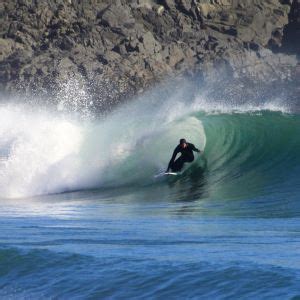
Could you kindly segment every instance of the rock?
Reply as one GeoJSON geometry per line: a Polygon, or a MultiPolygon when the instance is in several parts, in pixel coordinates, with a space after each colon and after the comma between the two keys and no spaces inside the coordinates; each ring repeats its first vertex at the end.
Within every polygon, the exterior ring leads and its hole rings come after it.
{"type": "MultiPolygon", "coordinates": [[[[157,42],[150,31],[147,31],[141,38],[142,43],[143,47],[142,46],[143,50],[139,52],[143,52],[147,54],[148,55],[152,55],[155,53],[159,52],[161,48],[160,44],[157,42]]],[[[140,46],[139,49],[141,50],[140,46]]]]}
{"type": "Polygon", "coordinates": [[[199,5],[198,3],[198,8],[201,13],[205,18],[210,17],[208,16],[217,10],[217,7],[212,4],[208,3],[200,3],[199,5]]]}
{"type": "Polygon", "coordinates": [[[184,11],[182,12],[189,13],[190,9],[191,11],[192,5],[192,1],[188,0],[180,0],[176,3],[178,3],[179,10],[180,9],[184,11]]]}
{"type": "Polygon", "coordinates": [[[164,6],[160,5],[159,5],[156,10],[156,11],[158,15],[162,15],[165,9],[164,6]]]}
{"type": "Polygon", "coordinates": [[[128,26],[133,25],[135,21],[130,12],[126,7],[124,7],[112,4],[104,12],[101,19],[101,23],[105,26],[107,26],[111,28],[120,28],[128,26]]]}
{"type": "MultiPolygon", "coordinates": [[[[297,54],[299,58],[300,56],[300,0],[291,0],[292,4],[291,9],[289,15],[289,22],[284,28],[282,35],[283,35],[282,40],[282,49],[288,53],[297,54]]],[[[278,43],[276,43],[274,48],[274,44],[273,42],[271,46],[273,50],[274,49],[278,51],[278,43]]]]}
{"type": "Polygon", "coordinates": [[[297,74],[295,59],[278,52],[300,53],[299,21],[300,9],[300,0],[258,0],[254,1],[246,0],[233,1],[229,0],[116,0],[60,1],[56,0],[38,1],[17,0],[0,2],[0,90],[14,93],[33,90],[51,96],[60,88],[61,82],[66,81],[71,77],[83,82],[99,107],[104,103],[103,96],[109,102],[117,102],[123,97],[139,91],[169,76],[175,77],[184,74],[200,74],[204,80],[217,80],[222,72],[215,70],[216,66],[228,74],[228,78],[242,78],[250,82],[282,80],[286,81],[297,74]],[[269,48],[277,53],[272,53],[269,48]]]}
{"type": "Polygon", "coordinates": [[[2,62],[15,50],[17,46],[16,42],[12,39],[6,39],[0,38],[0,62],[2,62]]]}
{"type": "Polygon", "coordinates": [[[162,3],[167,9],[171,9],[175,8],[175,1],[173,0],[163,0],[162,3]]]}

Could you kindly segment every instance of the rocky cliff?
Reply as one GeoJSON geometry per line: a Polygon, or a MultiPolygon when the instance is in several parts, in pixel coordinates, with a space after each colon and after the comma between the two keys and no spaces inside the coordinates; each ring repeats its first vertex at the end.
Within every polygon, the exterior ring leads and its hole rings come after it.
{"type": "Polygon", "coordinates": [[[297,68],[297,61],[295,57],[273,52],[269,49],[280,49],[283,39],[286,50],[293,48],[291,40],[299,27],[299,1],[278,0],[98,0],[5,0],[0,3],[0,90],[8,92],[32,92],[50,94],[55,94],[62,84],[70,79],[80,81],[97,102],[116,101],[123,97],[141,91],[150,85],[170,77],[199,75],[204,81],[215,81],[225,73],[230,80],[241,78],[252,82],[289,81],[297,68]]]}
{"type": "Polygon", "coordinates": [[[300,54],[300,0],[294,0],[292,3],[291,9],[289,15],[289,20],[288,24],[284,27],[284,32],[282,44],[282,48],[277,50],[285,51],[285,52],[298,55],[299,58],[300,54]]]}

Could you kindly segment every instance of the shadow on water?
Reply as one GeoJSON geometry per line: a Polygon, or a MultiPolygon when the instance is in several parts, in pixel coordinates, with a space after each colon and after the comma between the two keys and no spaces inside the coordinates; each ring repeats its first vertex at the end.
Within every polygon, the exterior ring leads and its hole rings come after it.
{"type": "Polygon", "coordinates": [[[177,202],[192,202],[204,198],[208,197],[207,186],[207,171],[206,167],[192,167],[186,173],[181,176],[176,177],[168,181],[168,187],[176,193],[177,197],[175,198],[177,202]]]}
{"type": "Polygon", "coordinates": [[[180,205],[173,208],[173,212],[177,215],[183,215],[196,213],[199,209],[198,202],[209,197],[208,189],[207,170],[206,168],[201,168],[191,168],[190,172],[183,177],[176,178],[171,182],[168,183],[169,188],[176,191],[176,195],[175,202],[180,205]]]}

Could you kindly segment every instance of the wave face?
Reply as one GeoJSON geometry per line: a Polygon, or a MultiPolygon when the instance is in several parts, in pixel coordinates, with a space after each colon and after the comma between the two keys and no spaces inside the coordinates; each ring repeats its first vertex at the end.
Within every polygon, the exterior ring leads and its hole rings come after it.
{"type": "MultiPolygon", "coordinates": [[[[205,192],[214,197],[238,197],[248,193],[265,192],[268,187],[281,188],[287,185],[291,186],[299,172],[300,126],[299,115],[292,113],[287,106],[274,101],[266,102],[258,106],[254,104],[214,103],[201,97],[185,97],[184,91],[167,97],[163,102],[157,94],[148,96],[121,107],[109,115],[98,119],[84,119],[39,108],[31,108],[19,105],[3,104],[0,108],[0,192],[3,198],[11,198],[95,188],[113,188],[128,185],[136,187],[159,184],[153,179],[153,175],[165,169],[172,152],[179,139],[184,137],[204,151],[204,155],[196,160],[191,169],[181,177],[181,182],[187,182],[205,172],[205,192]]],[[[300,188],[295,181],[294,188],[300,188]]]]}
{"type": "Polygon", "coordinates": [[[210,192],[215,194],[222,190],[221,197],[226,198],[227,193],[229,197],[235,196],[238,197],[243,196],[248,197],[253,193],[278,193],[286,191],[297,190],[299,193],[299,183],[298,178],[300,170],[300,120],[299,116],[290,114],[282,114],[281,112],[260,111],[260,112],[245,113],[239,114],[225,114],[210,116],[205,116],[202,118],[207,138],[207,142],[205,153],[208,159],[209,180],[210,192]]]}

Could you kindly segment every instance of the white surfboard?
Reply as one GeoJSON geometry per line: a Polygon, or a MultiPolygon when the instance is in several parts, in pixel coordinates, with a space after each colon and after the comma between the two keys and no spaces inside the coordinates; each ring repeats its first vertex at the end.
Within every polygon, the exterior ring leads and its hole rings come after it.
{"type": "Polygon", "coordinates": [[[181,173],[171,172],[163,172],[161,173],[160,173],[154,176],[156,178],[164,176],[175,176],[180,174],[181,173]]]}

